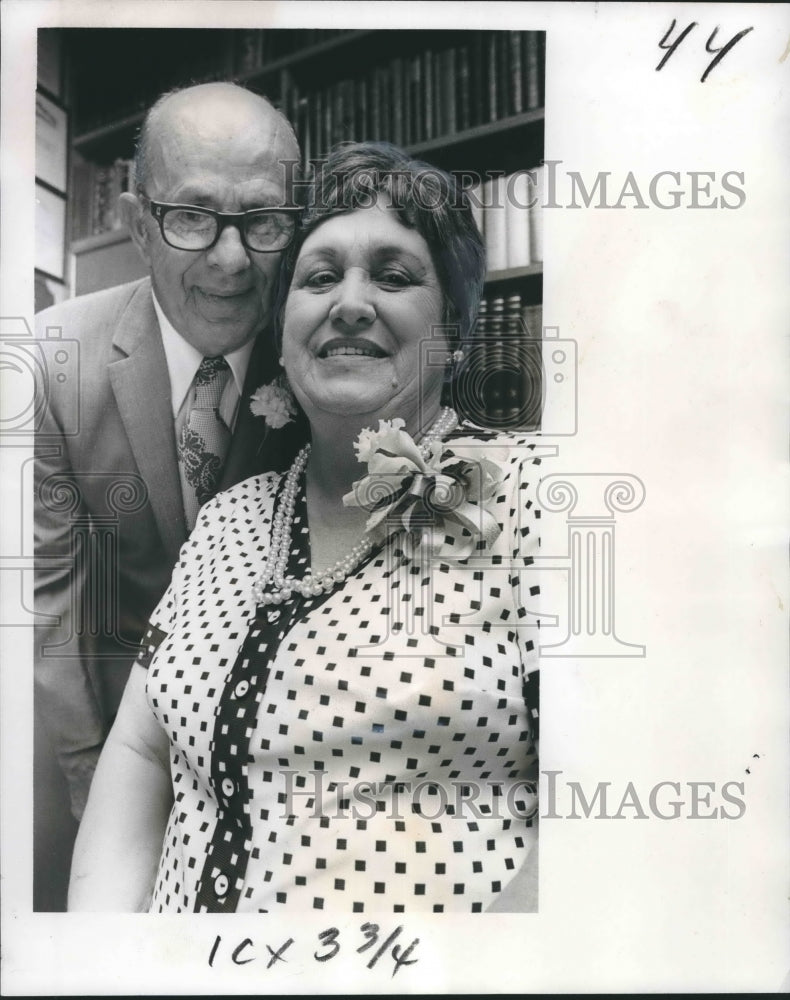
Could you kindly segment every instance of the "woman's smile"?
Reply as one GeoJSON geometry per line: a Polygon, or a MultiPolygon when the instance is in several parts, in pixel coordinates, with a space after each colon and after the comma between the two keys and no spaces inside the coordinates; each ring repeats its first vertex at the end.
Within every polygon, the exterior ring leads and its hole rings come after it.
{"type": "Polygon", "coordinates": [[[321,347],[316,355],[321,359],[347,358],[352,357],[370,359],[381,359],[388,356],[386,351],[376,344],[362,338],[349,339],[345,338],[335,338],[321,347]]]}

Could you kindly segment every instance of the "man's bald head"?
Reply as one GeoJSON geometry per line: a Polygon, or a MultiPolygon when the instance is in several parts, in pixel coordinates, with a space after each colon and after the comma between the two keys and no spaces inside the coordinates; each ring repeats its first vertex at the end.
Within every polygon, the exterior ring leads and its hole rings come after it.
{"type": "Polygon", "coordinates": [[[149,110],[142,124],[136,147],[134,165],[137,191],[145,191],[149,185],[164,143],[183,130],[192,133],[226,131],[229,140],[241,130],[260,130],[261,140],[270,143],[273,154],[279,158],[298,161],[300,156],[298,141],[289,120],[265,98],[233,83],[212,82],[174,90],[163,94],[149,110]]]}
{"type": "Polygon", "coordinates": [[[266,99],[230,83],[209,83],[173,92],[162,97],[148,114],[141,133],[137,157],[137,191],[121,194],[121,211],[132,238],[148,268],[155,298],[175,330],[204,356],[225,355],[238,349],[269,327],[272,302],[282,251],[253,251],[245,241],[245,223],[237,219],[216,229],[213,241],[200,250],[185,248],[166,231],[165,217],[177,206],[192,206],[204,212],[203,220],[292,205],[291,180],[300,156],[292,126],[266,99]]]}

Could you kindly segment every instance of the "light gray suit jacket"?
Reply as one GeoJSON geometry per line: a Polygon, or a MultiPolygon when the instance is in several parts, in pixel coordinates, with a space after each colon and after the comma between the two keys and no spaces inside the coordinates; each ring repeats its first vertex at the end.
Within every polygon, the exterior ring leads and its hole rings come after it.
{"type": "MultiPolygon", "coordinates": [[[[148,617],[164,591],[186,534],[167,366],[149,284],[147,279],[72,300],[37,315],[37,337],[46,337],[47,327],[61,328],[62,349],[69,354],[64,381],[51,376],[43,389],[46,400],[37,433],[35,490],[36,610],[42,623],[37,628],[35,666],[37,714],[43,718],[65,772],[70,756],[101,745],[115,712],[148,617]]],[[[248,394],[279,371],[271,335],[259,335],[249,366],[244,395],[223,474],[222,489],[262,471],[285,468],[302,441],[302,425],[264,435],[263,421],[249,413],[248,394]]]]}

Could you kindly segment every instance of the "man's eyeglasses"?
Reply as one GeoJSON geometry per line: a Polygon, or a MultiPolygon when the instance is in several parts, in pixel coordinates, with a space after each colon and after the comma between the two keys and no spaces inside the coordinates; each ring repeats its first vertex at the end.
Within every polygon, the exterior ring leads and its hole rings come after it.
{"type": "Polygon", "coordinates": [[[294,235],[300,208],[265,208],[236,213],[224,213],[197,206],[164,203],[153,201],[143,194],[150,207],[152,215],[158,222],[163,239],[170,246],[176,249],[190,251],[204,251],[212,248],[218,241],[224,229],[229,225],[237,228],[243,245],[248,251],[268,253],[282,251],[289,245],[294,235]]]}

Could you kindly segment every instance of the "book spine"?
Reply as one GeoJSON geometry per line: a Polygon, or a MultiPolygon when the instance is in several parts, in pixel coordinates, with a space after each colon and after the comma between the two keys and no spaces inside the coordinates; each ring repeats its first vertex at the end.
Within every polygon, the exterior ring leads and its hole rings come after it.
{"type": "Polygon", "coordinates": [[[506,182],[504,176],[493,176],[483,182],[484,230],[488,272],[504,270],[507,265],[506,223],[504,197],[506,193],[506,182]]]}
{"type": "Polygon", "coordinates": [[[102,232],[103,220],[106,198],[106,168],[102,167],[96,169],[94,177],[93,195],[92,199],[90,233],[95,234],[102,232]]]}
{"type": "Polygon", "coordinates": [[[299,107],[301,99],[299,89],[295,82],[291,78],[291,83],[288,93],[288,102],[286,115],[288,119],[293,124],[298,136],[300,134],[298,130],[299,124],[299,107]]]}
{"type": "Polygon", "coordinates": [[[485,40],[485,57],[487,92],[488,96],[487,105],[487,122],[497,121],[497,111],[498,107],[497,90],[498,77],[497,72],[497,45],[495,33],[487,33],[485,40]]]}
{"type": "Polygon", "coordinates": [[[485,389],[486,381],[488,309],[488,302],[484,297],[479,304],[472,337],[465,349],[465,354],[460,375],[456,383],[454,404],[460,416],[478,424],[487,425],[487,402],[485,389]]]}
{"type": "Polygon", "coordinates": [[[325,94],[323,110],[323,124],[322,145],[324,154],[328,153],[333,143],[333,111],[335,96],[334,92],[336,88],[330,88],[325,94]]]}
{"type": "Polygon", "coordinates": [[[541,107],[545,105],[545,89],[546,67],[546,32],[537,32],[538,66],[538,102],[541,107]]]}
{"type": "Polygon", "coordinates": [[[522,334],[521,305],[521,296],[517,294],[509,297],[505,300],[503,323],[503,339],[505,356],[503,368],[504,402],[504,414],[503,419],[507,427],[514,427],[522,425],[524,417],[524,406],[526,399],[527,360],[525,354],[525,339],[522,334]]]}
{"type": "Polygon", "coordinates": [[[527,339],[537,341],[539,344],[542,340],[542,304],[538,303],[525,305],[522,310],[522,321],[527,339]]]}
{"type": "Polygon", "coordinates": [[[70,232],[72,241],[80,240],[91,233],[91,217],[93,194],[95,180],[94,175],[95,167],[91,162],[83,160],[76,153],[72,170],[72,185],[73,195],[70,201],[70,232]]]}
{"type": "Polygon", "coordinates": [[[423,103],[424,97],[422,75],[422,54],[417,54],[412,58],[410,66],[410,95],[411,123],[411,143],[419,143],[425,139],[425,124],[423,110],[423,103]]]}
{"type": "Polygon", "coordinates": [[[436,109],[435,104],[436,100],[434,88],[434,53],[429,49],[423,52],[422,76],[423,84],[423,112],[425,127],[425,140],[434,139],[437,133],[436,129],[435,114],[436,109]]]}
{"type": "Polygon", "coordinates": [[[295,127],[302,151],[302,162],[306,164],[309,163],[313,156],[312,138],[310,120],[310,111],[309,102],[307,97],[302,97],[299,102],[295,127]]]}
{"type": "Polygon", "coordinates": [[[369,98],[370,94],[369,77],[359,78],[352,86],[354,87],[355,122],[352,133],[355,138],[361,141],[366,141],[371,138],[369,98]]]}
{"type": "Polygon", "coordinates": [[[471,40],[468,44],[470,67],[470,125],[474,126],[484,123],[484,101],[487,94],[484,67],[484,43],[483,36],[478,32],[474,32],[471,40]]]}
{"type": "Polygon", "coordinates": [[[378,66],[372,73],[370,87],[370,134],[372,139],[379,140],[383,138],[383,134],[381,114],[381,95],[380,80],[381,70],[378,66]]]}
{"type": "Polygon", "coordinates": [[[447,118],[448,134],[453,134],[457,131],[458,125],[457,76],[457,57],[456,50],[453,48],[447,51],[446,87],[447,93],[447,118]]]}
{"type": "Polygon", "coordinates": [[[531,430],[539,430],[541,426],[544,390],[544,376],[542,354],[542,305],[538,304],[525,305],[522,311],[522,322],[526,333],[523,345],[525,364],[523,419],[524,426],[531,430]]]}
{"type": "Polygon", "coordinates": [[[343,138],[343,127],[346,107],[345,96],[345,81],[338,81],[333,88],[331,145],[333,146],[343,138]]]}
{"type": "Polygon", "coordinates": [[[382,68],[380,80],[381,90],[381,115],[382,133],[381,138],[385,139],[389,141],[394,141],[394,126],[392,96],[392,80],[390,74],[386,68],[382,68]]]}
{"type": "Polygon", "coordinates": [[[545,176],[545,167],[541,165],[530,171],[530,200],[535,202],[529,210],[529,245],[531,262],[543,262],[543,207],[545,176]],[[534,177],[534,185],[531,183],[534,177]]]}
{"type": "Polygon", "coordinates": [[[487,345],[485,371],[486,410],[488,423],[493,427],[505,427],[505,391],[506,387],[505,370],[506,359],[503,338],[503,322],[504,302],[503,298],[496,298],[491,302],[487,333],[487,345]]]}
{"type": "Polygon", "coordinates": [[[356,126],[358,118],[359,108],[357,104],[358,89],[354,80],[350,79],[343,82],[342,88],[343,98],[343,115],[341,128],[340,141],[356,139],[365,133],[358,131],[356,126]]]}
{"type": "Polygon", "coordinates": [[[404,145],[404,104],[402,59],[396,58],[390,62],[390,82],[392,119],[391,123],[392,135],[391,141],[398,145],[404,145]]]}
{"type": "Polygon", "coordinates": [[[435,97],[435,112],[436,134],[439,138],[447,135],[447,111],[445,89],[444,84],[445,54],[444,51],[434,54],[433,65],[433,89],[435,97]]]}
{"type": "Polygon", "coordinates": [[[413,142],[413,129],[411,95],[411,70],[410,61],[405,58],[400,61],[402,105],[403,117],[403,134],[402,143],[405,147],[413,142]]]}
{"type": "Polygon", "coordinates": [[[474,219],[485,245],[485,214],[483,206],[483,184],[479,181],[469,187],[466,192],[469,202],[471,211],[474,219]]]}
{"type": "Polygon", "coordinates": [[[467,46],[462,46],[456,49],[457,91],[457,125],[459,132],[471,127],[471,96],[470,92],[471,80],[470,56],[467,46]]]}
{"type": "Polygon", "coordinates": [[[541,106],[539,44],[538,35],[531,30],[525,33],[524,53],[525,99],[526,109],[532,110],[541,106]]]}
{"type": "Polygon", "coordinates": [[[528,172],[524,170],[510,175],[505,179],[506,268],[526,267],[531,263],[530,242],[530,219],[529,200],[532,192],[528,172]]]}
{"type": "Polygon", "coordinates": [[[132,193],[136,193],[136,178],[133,158],[129,158],[126,160],[125,191],[132,193]]]}
{"type": "Polygon", "coordinates": [[[523,93],[524,86],[523,79],[522,44],[522,31],[511,31],[509,35],[510,73],[510,109],[512,114],[519,114],[524,110],[523,93]]]}
{"type": "Polygon", "coordinates": [[[322,157],[325,151],[323,140],[323,106],[324,96],[322,91],[316,91],[310,96],[309,103],[309,108],[312,156],[315,159],[322,157]]]}
{"type": "Polygon", "coordinates": [[[509,74],[510,63],[509,54],[509,32],[498,32],[496,41],[497,99],[497,114],[498,120],[507,117],[509,113],[511,84],[509,74]]]}
{"type": "Polygon", "coordinates": [[[120,213],[119,199],[123,189],[123,175],[125,171],[124,161],[118,157],[109,169],[108,199],[105,229],[110,230],[117,230],[121,228],[122,224],[120,213]]]}

